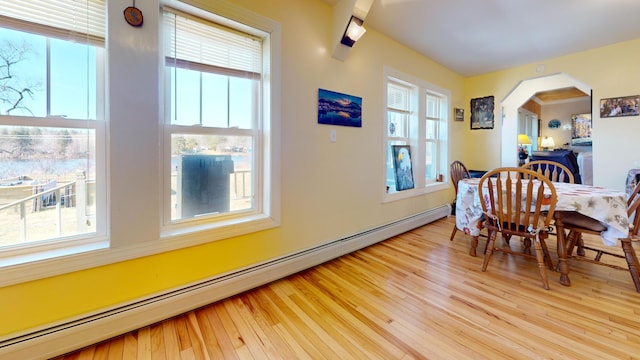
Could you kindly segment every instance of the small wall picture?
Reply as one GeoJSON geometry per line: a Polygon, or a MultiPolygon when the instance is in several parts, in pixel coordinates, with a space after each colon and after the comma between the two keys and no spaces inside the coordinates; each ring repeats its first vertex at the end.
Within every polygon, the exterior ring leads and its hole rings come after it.
{"type": "Polygon", "coordinates": [[[460,108],[456,108],[454,109],[455,121],[464,121],[464,109],[460,108]]]}
{"type": "Polygon", "coordinates": [[[621,97],[615,98],[606,98],[600,100],[600,118],[610,117],[631,116],[635,116],[639,115],[639,109],[640,95],[634,95],[632,96],[621,97]]]}
{"type": "Polygon", "coordinates": [[[335,92],[323,89],[319,89],[318,94],[318,123],[322,124],[357,127],[362,127],[362,98],[350,95],[335,92]]]}
{"type": "Polygon", "coordinates": [[[494,125],[494,96],[487,96],[487,97],[471,99],[471,129],[493,129],[494,125]]]}
{"type": "Polygon", "coordinates": [[[394,158],[394,166],[396,181],[396,191],[400,191],[414,188],[414,180],[412,172],[412,163],[410,150],[410,146],[406,145],[392,145],[392,147],[394,158]]]}

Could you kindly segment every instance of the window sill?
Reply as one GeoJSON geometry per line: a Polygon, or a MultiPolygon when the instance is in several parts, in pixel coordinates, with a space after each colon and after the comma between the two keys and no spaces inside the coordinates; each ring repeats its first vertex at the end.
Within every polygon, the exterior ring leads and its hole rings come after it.
{"type": "Polygon", "coordinates": [[[435,192],[440,191],[446,190],[450,188],[449,182],[435,182],[427,185],[423,188],[417,189],[406,190],[388,194],[384,194],[383,203],[396,201],[409,198],[416,197],[435,192]]]}
{"type": "Polygon", "coordinates": [[[275,219],[264,214],[254,214],[256,215],[245,216],[222,221],[218,221],[188,226],[165,228],[161,234],[162,241],[173,240],[177,240],[181,243],[181,247],[186,245],[188,246],[236,236],[244,235],[278,226],[279,222],[275,219]]]}
{"type": "Polygon", "coordinates": [[[0,259],[0,287],[24,282],[84,269],[96,266],[95,256],[101,256],[109,247],[109,243],[105,238],[104,240],[85,244],[61,247],[35,252],[7,256],[0,259]]]}

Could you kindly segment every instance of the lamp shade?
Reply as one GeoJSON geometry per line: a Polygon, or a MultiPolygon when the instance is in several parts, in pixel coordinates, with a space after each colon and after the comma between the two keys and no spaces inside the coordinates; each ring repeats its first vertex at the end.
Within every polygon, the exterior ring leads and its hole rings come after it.
{"type": "Polygon", "coordinates": [[[541,147],[545,148],[555,147],[555,143],[552,137],[544,137],[541,141],[541,147]]]}
{"type": "Polygon", "coordinates": [[[531,140],[528,135],[524,134],[519,134],[518,137],[518,144],[521,145],[527,145],[532,144],[531,140]]]}

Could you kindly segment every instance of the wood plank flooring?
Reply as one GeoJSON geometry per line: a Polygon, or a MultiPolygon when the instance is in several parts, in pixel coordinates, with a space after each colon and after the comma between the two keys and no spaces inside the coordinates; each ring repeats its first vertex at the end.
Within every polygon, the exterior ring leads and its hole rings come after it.
{"type": "MultiPolygon", "coordinates": [[[[208,306],[57,358],[62,360],[125,359],[505,359],[640,359],[640,295],[636,291],[628,272],[570,259],[572,287],[559,285],[559,273],[549,272],[551,290],[543,290],[535,261],[500,253],[495,254],[487,272],[480,272],[482,258],[468,256],[469,237],[459,231],[453,242],[447,240],[455,220],[451,218],[441,220],[324,264],[208,306]]],[[[587,242],[601,244],[599,238],[586,238],[587,242]]],[[[550,249],[556,241],[549,239],[550,249]]]]}

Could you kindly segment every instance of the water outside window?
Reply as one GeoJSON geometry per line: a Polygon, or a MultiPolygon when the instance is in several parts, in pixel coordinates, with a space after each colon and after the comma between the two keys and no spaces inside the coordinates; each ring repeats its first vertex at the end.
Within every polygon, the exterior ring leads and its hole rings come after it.
{"type": "Polygon", "coordinates": [[[96,97],[97,85],[97,52],[103,50],[92,46],[8,29],[0,28],[0,247],[61,238],[94,232],[96,228],[95,214],[96,144],[95,121],[97,117],[96,97]]]}

